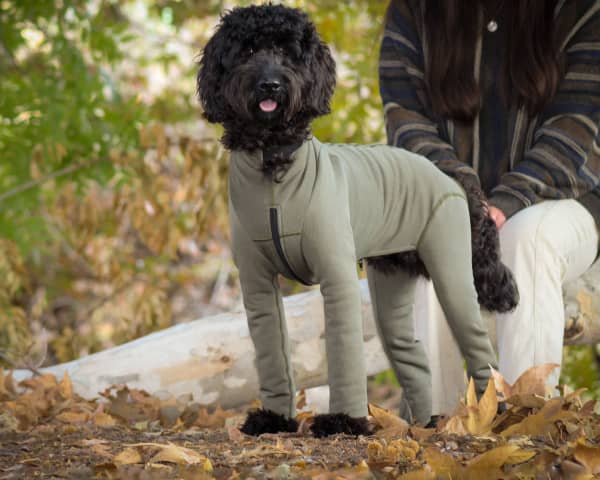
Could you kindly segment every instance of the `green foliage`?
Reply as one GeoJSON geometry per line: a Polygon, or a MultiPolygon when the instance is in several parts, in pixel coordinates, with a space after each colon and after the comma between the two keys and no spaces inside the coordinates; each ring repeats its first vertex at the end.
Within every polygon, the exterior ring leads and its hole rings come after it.
{"type": "Polygon", "coordinates": [[[561,373],[560,383],[568,385],[574,388],[588,388],[587,392],[582,395],[586,398],[593,398],[600,399],[600,351],[597,346],[568,346],[564,347],[563,358],[563,363],[561,373]],[[594,357],[596,352],[597,359],[594,357]]]}
{"type": "Polygon", "coordinates": [[[325,41],[332,47],[338,64],[338,83],[332,103],[332,114],[316,121],[313,129],[316,135],[324,141],[358,143],[373,143],[385,141],[385,135],[377,75],[379,42],[383,31],[383,19],[387,2],[380,1],[356,0],[348,2],[300,2],[309,11],[325,41]]]}
{"type": "Polygon", "coordinates": [[[113,176],[112,166],[106,160],[109,149],[114,146],[135,147],[137,138],[136,124],[143,115],[144,108],[133,98],[126,99],[116,91],[110,76],[110,66],[123,59],[123,49],[127,47],[126,25],[112,2],[100,2],[95,12],[87,1],[65,0],[22,1],[2,0],[0,6],[0,85],[3,93],[0,97],[0,193],[0,236],[15,240],[25,253],[45,235],[45,222],[40,220],[39,204],[49,201],[36,186],[48,178],[54,178],[56,190],[66,181],[92,177],[106,181],[113,176]]]}

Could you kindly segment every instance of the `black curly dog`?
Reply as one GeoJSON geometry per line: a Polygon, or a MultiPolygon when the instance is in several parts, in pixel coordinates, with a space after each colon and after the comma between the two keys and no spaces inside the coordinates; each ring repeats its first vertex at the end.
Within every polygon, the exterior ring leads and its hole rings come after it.
{"type": "MultiPolygon", "coordinates": [[[[289,168],[291,152],[280,146],[296,146],[309,137],[311,120],[327,114],[336,82],[335,63],[326,45],[322,42],[307,15],[299,10],[271,4],[234,9],[223,16],[217,30],[204,49],[197,78],[198,93],[207,121],[224,125],[223,145],[230,150],[265,150],[263,168],[264,174],[277,180],[289,168]],[[273,100],[278,107],[271,110],[268,104],[273,100]]],[[[487,210],[483,193],[469,188],[468,195],[472,234],[473,269],[479,303],[488,310],[503,312],[513,309],[518,301],[518,292],[511,273],[501,262],[497,229],[487,210]]],[[[298,426],[295,420],[264,410],[250,412],[242,429],[245,433],[257,435],[266,432],[295,431],[298,426]]],[[[316,437],[341,432],[357,435],[368,432],[366,421],[338,414],[317,415],[312,430],[316,437]]],[[[367,259],[376,269],[386,272],[401,268],[415,275],[429,276],[416,251],[367,259]]]]}

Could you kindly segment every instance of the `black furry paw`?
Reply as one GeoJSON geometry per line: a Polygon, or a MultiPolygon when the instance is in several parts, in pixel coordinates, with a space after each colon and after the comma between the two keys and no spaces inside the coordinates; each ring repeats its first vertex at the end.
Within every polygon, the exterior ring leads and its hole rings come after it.
{"type": "Polygon", "coordinates": [[[440,415],[432,415],[429,421],[425,426],[426,429],[435,428],[437,428],[438,425],[443,416],[440,415]]]}
{"type": "Polygon", "coordinates": [[[353,418],[346,414],[339,413],[337,414],[323,414],[315,416],[314,422],[310,428],[314,436],[318,438],[340,433],[350,434],[355,436],[362,435],[370,435],[370,431],[367,419],[365,417],[353,418]]]}
{"type": "Polygon", "coordinates": [[[249,412],[244,423],[240,429],[240,431],[248,435],[258,436],[264,433],[295,432],[298,430],[298,422],[294,419],[288,418],[282,415],[269,410],[259,409],[249,412]]]}

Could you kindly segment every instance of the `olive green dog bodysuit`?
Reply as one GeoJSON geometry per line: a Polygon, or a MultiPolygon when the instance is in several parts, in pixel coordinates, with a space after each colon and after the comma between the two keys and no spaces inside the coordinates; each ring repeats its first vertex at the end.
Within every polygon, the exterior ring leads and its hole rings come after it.
{"type": "MultiPolygon", "coordinates": [[[[304,142],[292,155],[293,162],[277,182],[262,173],[263,151],[232,151],[229,180],[231,233],[234,260],[238,268],[250,333],[254,344],[263,408],[291,417],[295,416],[295,389],[290,358],[289,342],[277,278],[278,274],[310,284],[319,284],[324,300],[327,360],[330,391],[330,412],[362,417],[367,415],[366,371],[363,350],[361,299],[356,262],[360,259],[416,249],[429,272],[443,309],[466,362],[468,375],[473,377],[479,392],[484,390],[490,375],[489,365],[496,367],[496,357],[481,317],[472,275],[469,214],[465,195],[459,184],[442,173],[425,158],[402,149],[383,145],[368,146],[323,144],[313,137],[304,142]]],[[[416,279],[400,269],[387,275],[368,266],[367,273],[376,323],[386,353],[404,391],[403,417],[425,423],[431,415],[431,380],[427,359],[421,344],[415,340],[412,312],[416,279]]]]}

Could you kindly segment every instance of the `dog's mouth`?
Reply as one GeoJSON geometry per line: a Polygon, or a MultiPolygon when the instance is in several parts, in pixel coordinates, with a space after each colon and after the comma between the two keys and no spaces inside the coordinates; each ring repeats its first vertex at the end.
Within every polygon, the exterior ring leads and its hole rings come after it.
{"type": "Polygon", "coordinates": [[[271,113],[275,111],[278,107],[278,102],[272,99],[265,99],[260,102],[259,105],[260,110],[265,113],[271,113]]]}

